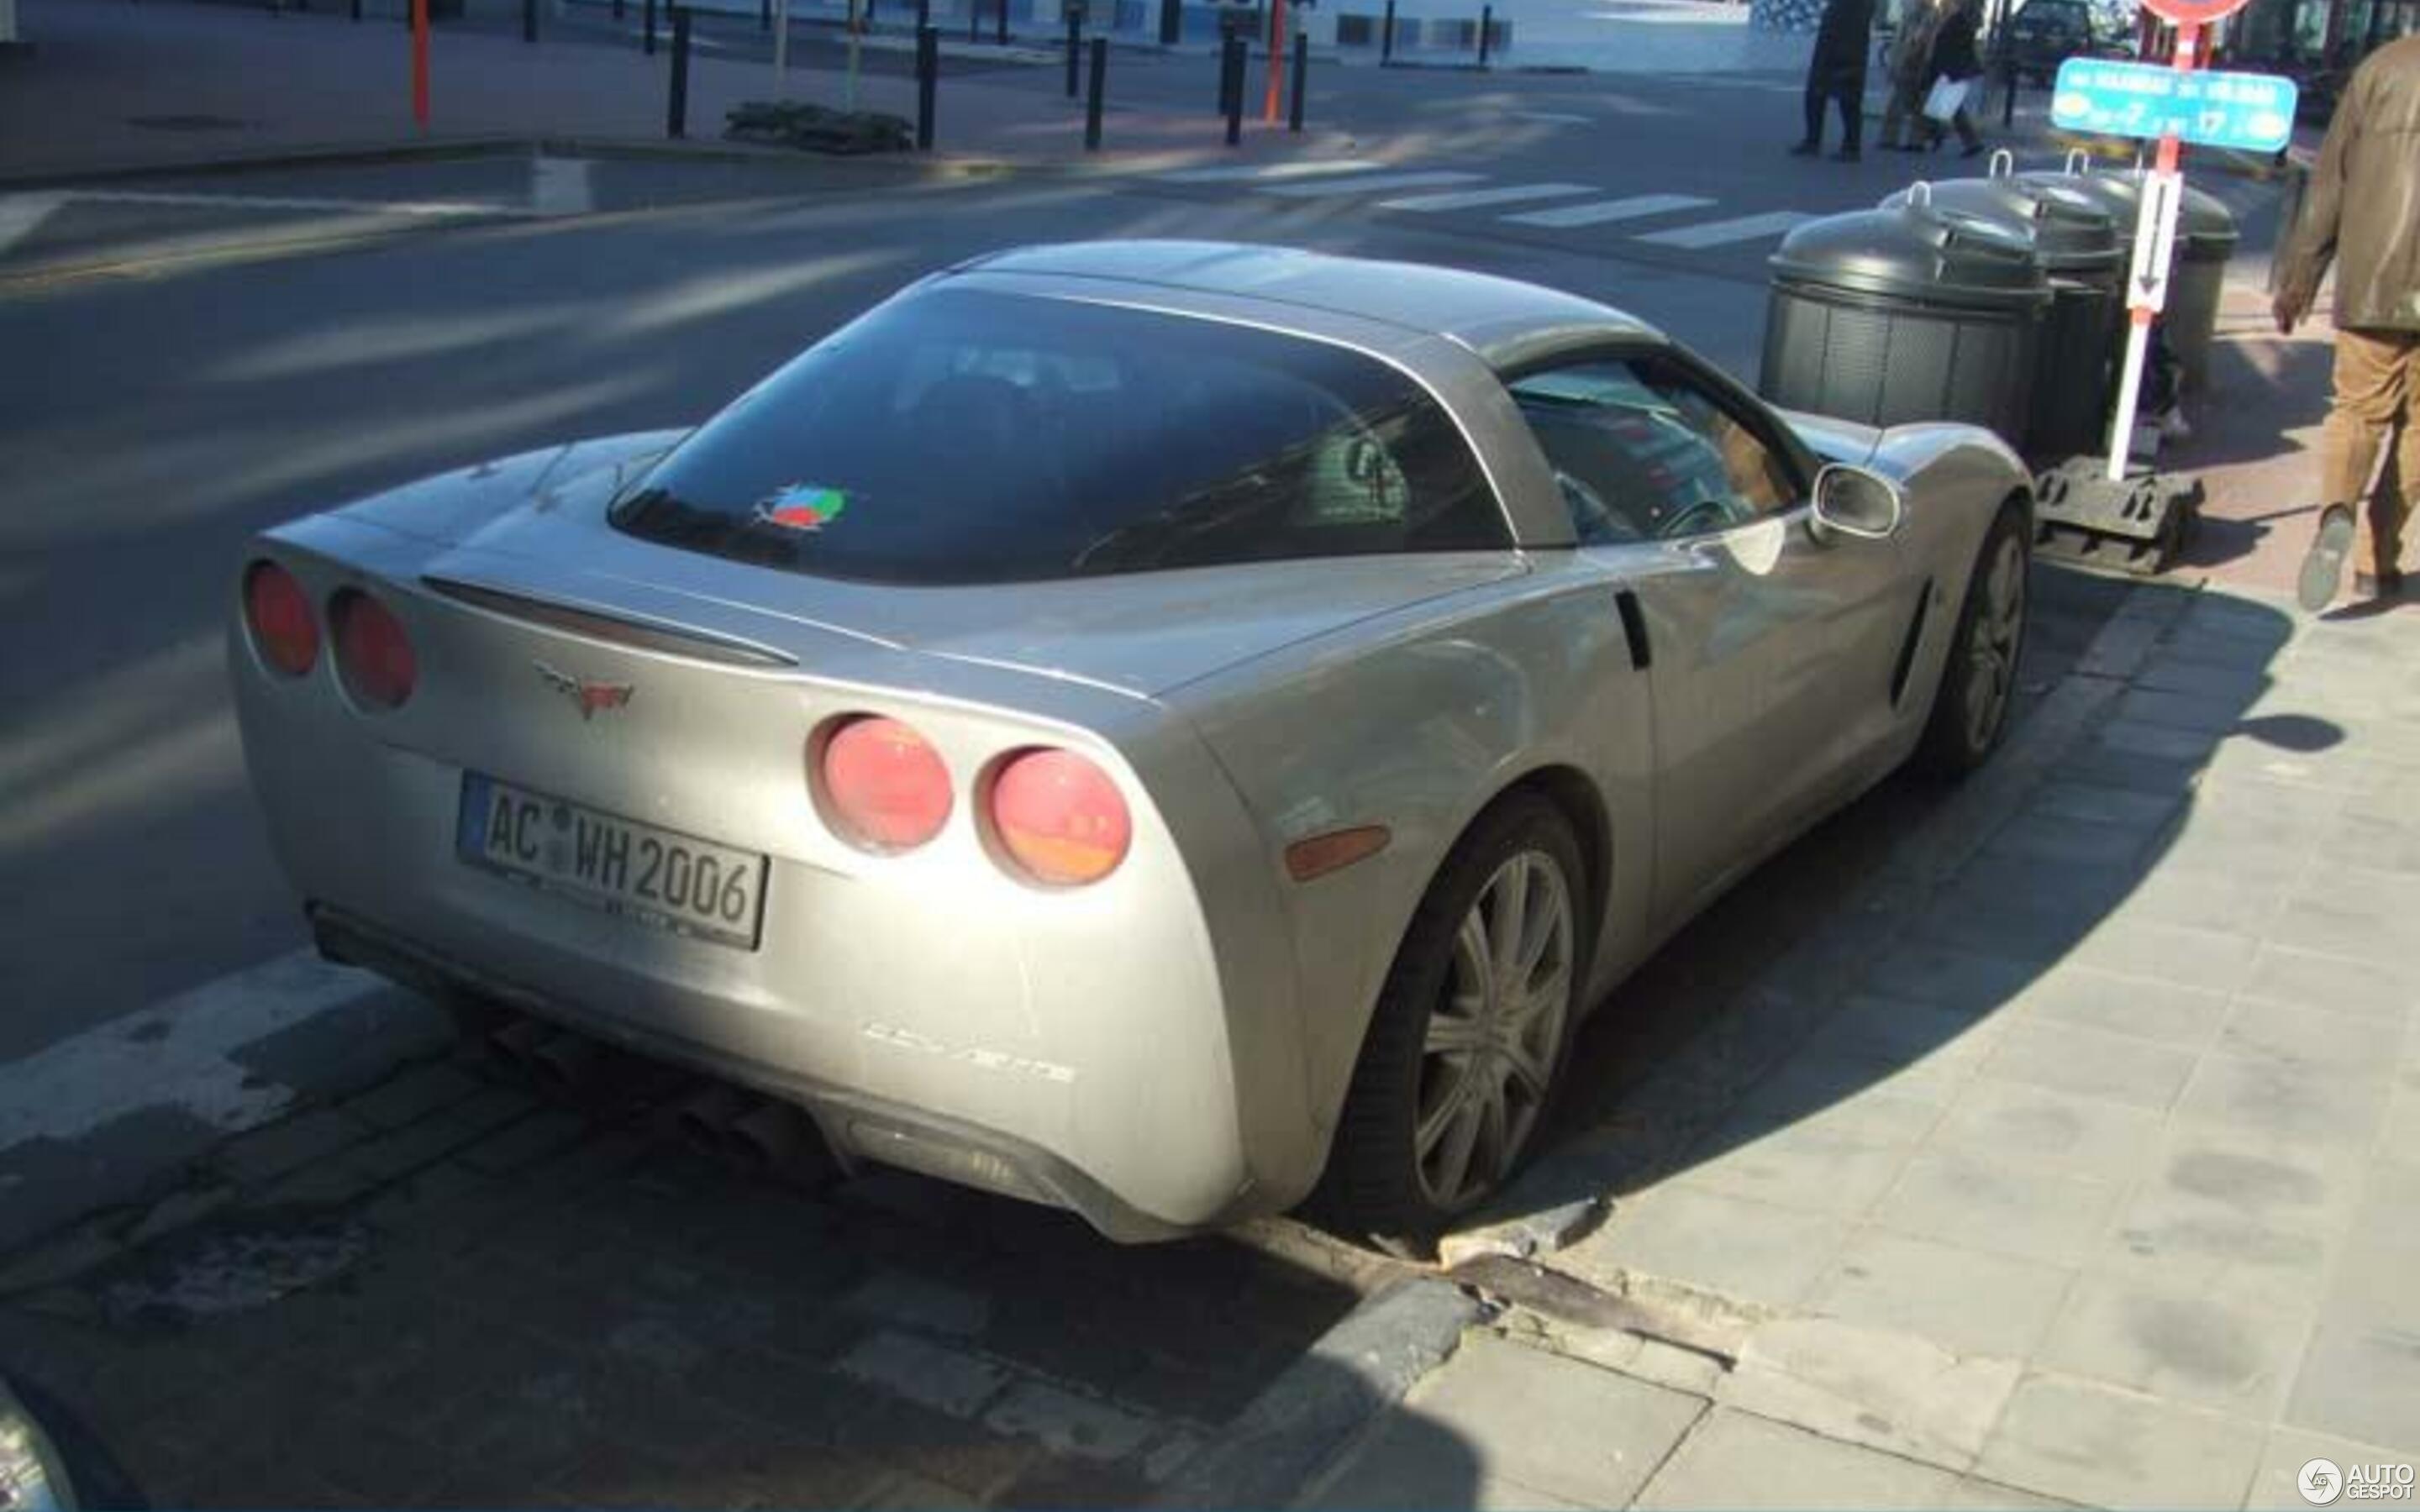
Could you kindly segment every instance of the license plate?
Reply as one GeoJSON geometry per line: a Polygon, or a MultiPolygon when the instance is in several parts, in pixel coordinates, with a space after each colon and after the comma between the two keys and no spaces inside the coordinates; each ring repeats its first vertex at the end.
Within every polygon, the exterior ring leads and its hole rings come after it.
{"type": "Polygon", "coordinates": [[[753,950],[759,939],[766,858],[513,786],[480,774],[464,774],[456,840],[460,860],[597,908],[680,933],[753,950]]]}

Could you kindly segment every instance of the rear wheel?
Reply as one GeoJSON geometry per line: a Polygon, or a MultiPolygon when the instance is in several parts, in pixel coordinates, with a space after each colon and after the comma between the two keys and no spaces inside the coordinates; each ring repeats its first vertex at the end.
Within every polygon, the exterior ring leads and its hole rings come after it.
{"type": "Polygon", "coordinates": [[[1399,1249],[1423,1248],[1450,1222],[1496,1194],[1529,1154],[1559,1075],[1590,948],[1582,864],[1569,824],[1549,802],[1524,795],[1491,810],[1456,848],[1418,911],[1390,971],[1364,1043],[1314,1209],[1332,1227],[1399,1249]]]}
{"type": "Polygon", "coordinates": [[[1918,768],[1942,778],[1961,778],[1982,764],[2000,742],[2008,723],[2028,617],[2030,561],[2024,511],[2013,504],[2003,509],[1986,536],[1972,573],[1928,724],[1915,757],[1918,768]]]}

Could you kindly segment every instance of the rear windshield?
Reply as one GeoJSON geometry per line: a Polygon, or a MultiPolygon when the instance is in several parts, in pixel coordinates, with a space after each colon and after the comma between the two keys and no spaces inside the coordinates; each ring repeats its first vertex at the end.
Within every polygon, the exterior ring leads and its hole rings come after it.
{"type": "Polygon", "coordinates": [[[940,289],[883,306],[796,359],[696,432],[612,512],[621,530],[668,545],[820,576],[928,584],[1026,580],[1306,557],[1501,548],[1511,544],[1502,512],[1455,426],[1419,387],[1385,363],[1326,344],[1207,320],[1068,301],[940,289]]]}

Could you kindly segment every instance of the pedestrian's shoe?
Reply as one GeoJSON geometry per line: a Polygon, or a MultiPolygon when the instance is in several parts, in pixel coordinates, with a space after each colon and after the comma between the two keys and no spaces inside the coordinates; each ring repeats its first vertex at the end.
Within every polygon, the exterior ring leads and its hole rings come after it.
{"type": "Polygon", "coordinates": [[[1835,160],[1845,162],[1856,162],[1861,161],[1861,154],[1858,148],[1852,147],[1844,147],[1836,151],[1835,160]]]}
{"type": "Polygon", "coordinates": [[[2403,583],[2400,571],[2389,571],[2374,575],[2358,572],[2354,573],[2354,586],[2356,596],[2373,600],[2400,599],[2403,583]]]}
{"type": "Polygon", "coordinates": [[[2340,588],[2346,557],[2353,542],[2355,523],[2351,509],[2335,503],[2323,509],[2317,532],[2300,568],[2297,590],[2298,602],[2311,613],[2325,609],[2335,597],[2340,588]]]}
{"type": "Polygon", "coordinates": [[[1820,144],[1812,141],[1803,141],[1789,149],[1792,156],[1815,157],[1820,151],[1820,144]]]}

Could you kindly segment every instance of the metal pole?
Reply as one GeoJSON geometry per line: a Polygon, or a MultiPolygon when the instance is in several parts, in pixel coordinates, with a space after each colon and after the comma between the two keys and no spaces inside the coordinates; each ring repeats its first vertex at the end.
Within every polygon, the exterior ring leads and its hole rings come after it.
{"type": "Polygon", "coordinates": [[[363,0],[351,0],[350,8],[350,20],[357,23],[363,19],[363,0]]]}
{"type": "Polygon", "coordinates": [[[1478,64],[1482,69],[1489,65],[1492,31],[1492,5],[1483,5],[1480,27],[1478,64]]]}
{"type": "Polygon", "coordinates": [[[1006,46],[1009,40],[1008,19],[1008,0],[998,0],[995,39],[997,45],[1006,46]]]}
{"type": "Polygon", "coordinates": [[[645,54],[653,55],[657,49],[657,0],[644,0],[643,13],[644,17],[643,26],[644,30],[643,50],[645,54]]]}
{"type": "Polygon", "coordinates": [[[1101,146],[1108,45],[1107,38],[1095,36],[1090,42],[1089,87],[1086,107],[1085,147],[1088,151],[1098,150],[1101,146]]]}
{"type": "Polygon", "coordinates": [[[1294,40],[1292,90],[1289,107],[1288,131],[1298,134],[1303,129],[1309,51],[1309,35],[1307,31],[1296,35],[1294,40]]]}
{"type": "MultiPolygon", "coordinates": [[[[2154,176],[2145,178],[2143,209],[2136,235],[2136,265],[2160,280],[2164,297],[2167,270],[2161,260],[2163,240],[2170,242],[2182,183],[2176,177],[2180,155],[2180,139],[2172,133],[2159,139],[2154,176]],[[2170,198],[2169,186],[2175,186],[2176,197],[2170,198]],[[2170,235],[2161,235],[2164,224],[2170,235]]],[[[2121,483],[2126,474],[2151,324],[2157,313],[2152,303],[2135,301],[2129,312],[2131,323],[2117,403],[2111,424],[2106,478],[2121,483]]],[[[2179,27],[2174,66],[2180,72],[2192,70],[2202,27],[2189,23],[2179,27]]],[[[2139,294],[2130,273],[2129,295],[2139,294]]]]}
{"type": "Polygon", "coordinates": [[[916,28],[920,32],[930,23],[930,13],[931,0],[917,0],[916,28]]]}
{"type": "Polygon", "coordinates": [[[1382,29],[1381,66],[1390,63],[1394,40],[1396,7],[1395,0],[1386,0],[1382,29]]]}
{"type": "Polygon", "coordinates": [[[612,10],[612,15],[614,22],[619,23],[623,21],[625,16],[625,0],[613,0],[612,10]]]}
{"type": "Polygon", "coordinates": [[[918,28],[916,62],[918,101],[917,112],[917,145],[920,150],[930,150],[933,146],[937,85],[939,29],[928,23],[918,28]]]}
{"type": "Polygon", "coordinates": [[[535,43],[537,39],[537,18],[536,0],[522,0],[522,30],[524,42],[535,43]]]}
{"type": "Polygon", "coordinates": [[[1221,36],[1217,98],[1214,114],[1222,118],[1228,111],[1230,98],[1233,90],[1233,54],[1226,38],[1221,36]]]}
{"type": "Polygon", "coordinates": [[[1065,36],[1064,89],[1066,98],[1072,100],[1078,97],[1080,46],[1080,19],[1071,4],[1065,13],[1065,36]]]}
{"type": "Polygon", "coordinates": [[[1230,37],[1227,40],[1230,76],[1233,82],[1228,97],[1225,136],[1226,146],[1234,147],[1240,144],[1244,76],[1247,64],[1246,45],[1241,38],[1230,37]]]}
{"type": "Polygon", "coordinates": [[[673,53],[667,122],[667,136],[675,140],[685,138],[690,40],[690,12],[687,5],[674,5],[671,9],[673,53]]]}
{"type": "Polygon", "coordinates": [[[1161,0],[1159,18],[1159,43],[1164,46],[1174,46],[1180,41],[1182,29],[1181,0],[1161,0]]]}
{"type": "Polygon", "coordinates": [[[844,93],[844,109],[852,112],[857,109],[859,74],[861,66],[861,15],[858,0],[849,0],[846,21],[847,43],[844,93]]]}
{"type": "Polygon", "coordinates": [[[760,0],[760,31],[768,32],[771,31],[773,18],[771,0],[760,0]]]}
{"type": "Polygon", "coordinates": [[[790,38],[788,0],[774,0],[775,15],[773,63],[776,95],[785,93],[788,45],[790,38]]]}

